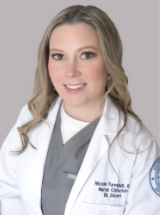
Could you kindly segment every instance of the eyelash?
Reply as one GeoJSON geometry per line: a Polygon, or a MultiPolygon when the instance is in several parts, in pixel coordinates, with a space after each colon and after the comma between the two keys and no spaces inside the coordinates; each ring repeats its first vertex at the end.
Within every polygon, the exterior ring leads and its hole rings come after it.
{"type": "MultiPolygon", "coordinates": [[[[83,54],[82,52],[82,56],[84,54],[91,54],[93,56],[89,58],[86,58],[86,60],[91,58],[95,56],[97,54],[95,54],[91,52],[84,52],[83,54]]],[[[55,60],[60,61],[60,60],[54,58],[54,56],[59,55],[64,56],[61,54],[55,54],[51,55],[55,60]]]]}

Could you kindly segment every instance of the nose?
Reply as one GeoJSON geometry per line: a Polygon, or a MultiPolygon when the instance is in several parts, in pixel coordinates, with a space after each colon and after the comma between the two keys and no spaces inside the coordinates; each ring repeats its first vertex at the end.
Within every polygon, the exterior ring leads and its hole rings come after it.
{"type": "Polygon", "coordinates": [[[77,62],[73,61],[72,62],[68,62],[68,65],[67,65],[65,73],[66,77],[76,77],[80,75],[80,71],[79,71],[77,66],[77,62]]]}

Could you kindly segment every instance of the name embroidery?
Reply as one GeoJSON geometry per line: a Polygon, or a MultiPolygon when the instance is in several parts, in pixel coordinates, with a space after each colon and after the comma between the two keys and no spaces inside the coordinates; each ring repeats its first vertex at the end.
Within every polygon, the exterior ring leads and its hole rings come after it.
{"type": "Polygon", "coordinates": [[[124,193],[128,193],[128,192],[130,185],[131,184],[127,184],[125,185],[124,183],[120,184],[117,184],[109,182],[103,182],[95,181],[95,185],[98,186],[99,186],[98,189],[98,191],[103,192],[105,198],[106,197],[117,198],[121,198],[121,194],[124,193]]]}

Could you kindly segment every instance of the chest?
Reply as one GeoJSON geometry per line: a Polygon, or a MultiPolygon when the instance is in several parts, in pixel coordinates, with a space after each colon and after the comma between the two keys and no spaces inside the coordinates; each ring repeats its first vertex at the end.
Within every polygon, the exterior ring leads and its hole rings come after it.
{"type": "Polygon", "coordinates": [[[123,214],[127,197],[129,190],[133,166],[133,162],[132,162],[120,155],[113,163],[113,157],[109,162],[108,155],[108,149],[100,161],[90,175],[79,194],[76,202],[72,210],[71,215],[80,210],[80,214],[94,215],[109,214],[119,215],[123,214]]]}

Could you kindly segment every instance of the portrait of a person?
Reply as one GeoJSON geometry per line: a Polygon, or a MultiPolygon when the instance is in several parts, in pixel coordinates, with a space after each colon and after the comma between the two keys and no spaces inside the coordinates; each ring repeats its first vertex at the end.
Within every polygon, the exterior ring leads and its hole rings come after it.
{"type": "Polygon", "coordinates": [[[73,5],[62,10],[52,19],[46,30],[39,46],[37,68],[35,72],[33,97],[21,108],[17,120],[2,144],[0,152],[0,198],[2,215],[156,215],[160,214],[160,150],[155,139],[132,108],[132,101],[128,86],[128,78],[125,73],[122,63],[123,53],[123,45],[118,31],[114,23],[104,11],[95,6],[73,5]]]}

